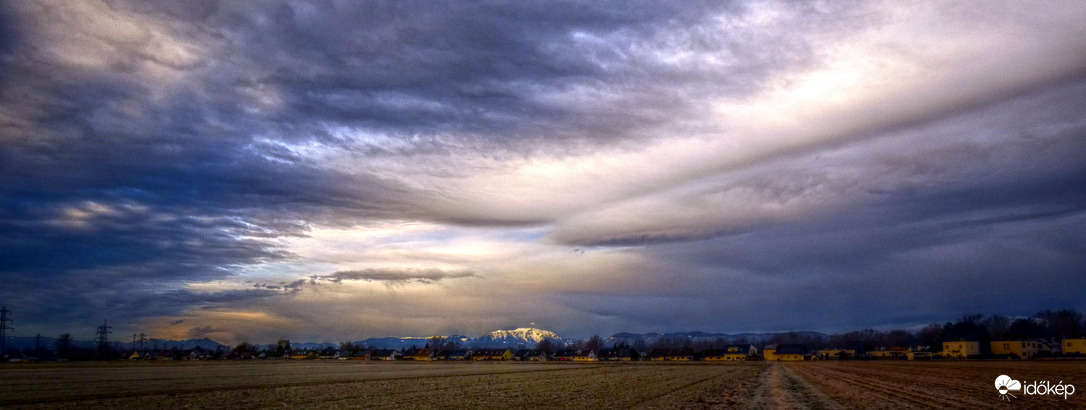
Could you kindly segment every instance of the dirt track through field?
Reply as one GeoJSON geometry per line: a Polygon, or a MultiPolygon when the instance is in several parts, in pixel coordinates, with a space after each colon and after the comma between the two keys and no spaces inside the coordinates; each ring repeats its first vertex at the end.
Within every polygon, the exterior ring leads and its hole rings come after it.
{"type": "Polygon", "coordinates": [[[842,407],[817,389],[811,386],[808,381],[801,377],[797,377],[788,366],[778,363],[770,363],[762,373],[759,379],[759,387],[751,398],[748,407],[758,409],[804,408],[809,409],[838,409],[842,407]]]}

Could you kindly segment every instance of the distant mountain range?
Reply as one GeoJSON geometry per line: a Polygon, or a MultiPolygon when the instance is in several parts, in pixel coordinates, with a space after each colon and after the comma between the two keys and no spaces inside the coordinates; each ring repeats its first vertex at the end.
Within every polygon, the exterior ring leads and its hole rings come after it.
{"type": "MultiPolygon", "coordinates": [[[[511,330],[497,330],[475,338],[461,335],[441,336],[449,340],[458,342],[466,348],[523,347],[533,347],[543,340],[551,340],[557,342],[564,343],[568,341],[551,331],[533,328],[519,328],[511,330]]],[[[363,345],[376,348],[387,349],[401,349],[413,347],[422,347],[429,343],[431,337],[385,337],[381,338],[373,338],[352,342],[356,345],[363,345]]]]}
{"type": "Polygon", "coordinates": [[[829,338],[828,334],[804,331],[799,332],[759,333],[741,333],[737,334],[693,332],[657,333],[647,333],[643,334],[633,333],[617,333],[604,340],[605,345],[625,344],[634,346],[639,342],[647,346],[651,346],[661,340],[688,340],[694,343],[710,343],[720,340],[724,340],[728,343],[743,341],[754,344],[762,344],[768,342],[778,335],[794,334],[800,338],[821,339],[829,338]]]}
{"type": "MultiPolygon", "coordinates": [[[[651,346],[662,340],[688,340],[693,343],[712,343],[722,339],[731,344],[744,339],[748,343],[761,344],[768,342],[777,335],[794,334],[801,338],[818,339],[828,338],[827,334],[816,332],[745,333],[734,334],[695,332],[652,333],[623,333],[615,334],[603,340],[605,347],[619,344],[651,346]]],[[[550,340],[558,345],[570,343],[573,339],[562,338],[555,332],[534,328],[519,328],[510,330],[497,330],[475,338],[461,335],[439,336],[458,343],[465,348],[532,348],[544,340],[550,340]]],[[[129,342],[112,341],[110,345],[126,350],[136,348],[164,350],[176,348],[182,350],[187,350],[199,347],[204,350],[213,350],[230,347],[207,338],[185,340],[149,339],[141,344],[129,342]]],[[[400,350],[427,345],[432,337],[380,337],[351,342],[357,346],[365,346],[373,348],[400,350]]],[[[38,342],[34,336],[22,336],[7,338],[7,348],[12,349],[31,350],[37,342],[43,348],[51,350],[55,347],[56,338],[42,336],[38,342]]],[[[319,342],[292,342],[291,347],[295,349],[316,350],[339,347],[339,343],[319,342]]],[[[96,348],[96,341],[74,340],[72,345],[79,348],[96,348]]],[[[275,349],[277,344],[257,344],[259,349],[275,349]]]]}
{"type": "MultiPolygon", "coordinates": [[[[603,340],[604,345],[609,346],[620,344],[635,345],[639,343],[650,346],[662,340],[687,340],[693,343],[712,343],[722,339],[729,343],[744,341],[755,344],[765,344],[778,335],[793,334],[803,339],[825,339],[830,337],[822,332],[802,332],[756,333],[742,333],[736,334],[696,332],[650,333],[617,333],[603,340]]],[[[476,338],[459,335],[448,336],[448,338],[460,342],[465,348],[482,348],[505,347],[511,348],[524,347],[528,348],[536,346],[541,340],[550,340],[559,344],[571,343],[574,339],[564,338],[551,331],[533,328],[520,328],[511,330],[497,330],[476,338]]],[[[383,349],[404,349],[414,347],[422,347],[429,343],[431,337],[385,337],[381,338],[372,338],[354,342],[354,344],[383,349]]],[[[302,345],[292,344],[292,347],[306,348],[309,344],[302,345]]],[[[323,344],[320,346],[335,346],[331,344],[323,344]]]]}

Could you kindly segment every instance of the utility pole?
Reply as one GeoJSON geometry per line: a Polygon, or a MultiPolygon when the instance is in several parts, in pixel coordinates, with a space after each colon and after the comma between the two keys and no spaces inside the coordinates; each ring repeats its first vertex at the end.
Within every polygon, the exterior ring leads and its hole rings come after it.
{"type": "Polygon", "coordinates": [[[0,356],[6,353],[6,339],[8,330],[14,330],[14,328],[8,325],[13,322],[9,315],[10,311],[6,309],[6,306],[3,306],[0,310],[0,356]]]}
{"type": "Polygon", "coordinates": [[[111,326],[108,326],[107,322],[108,321],[104,320],[102,325],[97,328],[96,334],[96,338],[98,346],[99,354],[104,357],[106,356],[109,348],[108,341],[108,336],[111,332],[111,326]]]}
{"type": "Polygon", "coordinates": [[[139,349],[142,350],[143,348],[144,343],[147,341],[145,334],[141,333],[140,332],[138,341],[139,343],[139,349]]]}

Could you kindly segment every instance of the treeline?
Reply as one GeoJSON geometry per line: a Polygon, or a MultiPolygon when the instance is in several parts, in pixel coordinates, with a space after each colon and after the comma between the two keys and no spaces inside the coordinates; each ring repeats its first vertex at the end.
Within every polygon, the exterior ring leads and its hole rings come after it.
{"type": "Polygon", "coordinates": [[[1041,311],[1030,317],[1011,318],[1006,316],[975,314],[964,315],[953,322],[929,324],[916,331],[902,330],[881,331],[870,329],[859,330],[825,336],[810,333],[791,332],[777,334],[765,341],[751,341],[743,338],[735,339],[692,340],[687,338],[672,339],[662,338],[652,343],[637,341],[628,346],[637,349],[689,347],[696,351],[722,347],[728,344],[805,344],[811,349],[842,348],[870,351],[900,347],[928,346],[934,351],[940,351],[944,341],[965,340],[977,341],[987,347],[987,342],[999,340],[1043,340],[1054,341],[1086,337],[1086,324],[1083,313],[1070,309],[1041,311]]]}
{"type": "MultiPolygon", "coordinates": [[[[1070,309],[1041,311],[1032,316],[1012,318],[998,315],[968,314],[952,322],[929,324],[916,331],[902,330],[881,331],[866,329],[826,336],[808,332],[793,332],[776,334],[768,340],[751,341],[747,339],[661,338],[649,343],[639,339],[629,344],[610,344],[596,334],[589,338],[567,342],[544,340],[534,346],[519,346],[519,348],[532,348],[552,353],[564,349],[597,351],[604,348],[627,347],[643,351],[656,348],[688,347],[698,351],[721,348],[730,344],[753,344],[759,347],[769,344],[805,344],[810,349],[838,348],[853,349],[864,352],[901,347],[928,346],[932,352],[941,351],[943,341],[965,340],[981,342],[981,348],[986,349],[989,341],[1006,340],[1044,340],[1058,342],[1062,339],[1086,338],[1086,323],[1083,313],[1070,309]]],[[[135,349],[147,356],[176,359],[233,359],[311,354],[323,356],[352,354],[377,348],[347,342],[315,351],[292,349],[289,345],[259,346],[244,342],[232,348],[224,347],[214,350],[196,349],[135,349]]],[[[4,353],[7,357],[21,356],[41,359],[86,360],[104,360],[128,358],[134,351],[117,342],[95,348],[79,346],[68,333],[56,338],[54,346],[40,345],[34,348],[10,349],[4,353]]],[[[457,340],[435,337],[414,348],[429,348],[437,351],[469,349],[457,340]]]]}
{"type": "Polygon", "coordinates": [[[981,342],[982,350],[987,348],[988,342],[1002,340],[1044,340],[1057,342],[1061,340],[1086,337],[1086,322],[1082,313],[1075,310],[1066,309],[1057,311],[1046,310],[1029,317],[1010,318],[1005,316],[976,314],[964,315],[952,322],[930,324],[917,331],[897,330],[883,332],[867,329],[832,335],[824,340],[799,339],[775,338],[774,343],[804,343],[815,348],[852,348],[862,351],[870,351],[888,348],[914,346],[929,346],[934,351],[941,351],[943,342],[962,340],[981,342]]]}
{"type": "Polygon", "coordinates": [[[167,358],[179,360],[186,358],[227,358],[232,351],[230,348],[223,346],[217,349],[206,349],[199,347],[191,349],[182,349],[177,347],[159,348],[149,342],[145,348],[133,349],[118,341],[113,341],[104,345],[88,346],[88,342],[79,342],[73,339],[72,335],[67,333],[59,336],[50,343],[41,342],[32,347],[14,348],[8,348],[2,355],[7,359],[26,358],[36,360],[57,360],[80,361],[125,359],[130,358],[132,353],[136,352],[145,353],[153,353],[155,357],[167,358]]]}

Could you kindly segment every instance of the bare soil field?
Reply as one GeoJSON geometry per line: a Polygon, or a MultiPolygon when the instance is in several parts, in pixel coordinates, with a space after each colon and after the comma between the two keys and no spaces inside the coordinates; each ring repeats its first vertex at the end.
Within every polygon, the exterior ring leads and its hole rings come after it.
{"type": "Polygon", "coordinates": [[[45,364],[0,367],[0,408],[258,408],[281,407],[336,408],[517,408],[543,406],[572,408],[627,407],[658,408],[691,407],[742,407],[765,364],[743,364],[728,366],[640,363],[616,364],[475,362],[471,363],[435,363],[308,361],[264,361],[256,362],[95,363],[45,364]]]}
{"type": "Polygon", "coordinates": [[[1032,408],[1086,406],[1086,362],[943,362],[683,363],[541,363],[487,362],[448,363],[321,361],[198,362],[21,364],[0,366],[0,408],[261,408],[280,407],[327,408],[520,408],[545,406],[564,408],[900,408],[914,407],[985,408],[1015,406],[1032,408]],[[1084,392],[1065,402],[1063,398],[1018,395],[1009,405],[1001,400],[992,383],[999,374],[1007,374],[1019,380],[1048,380],[1079,384],[1084,392]]]}
{"type": "Polygon", "coordinates": [[[889,361],[829,361],[788,364],[794,375],[802,377],[832,400],[848,408],[1005,408],[1009,407],[1050,408],[1086,407],[1086,361],[923,361],[911,362],[889,361]],[[1014,393],[1016,397],[1007,402],[1002,400],[994,385],[995,378],[1005,374],[1023,383],[1046,380],[1054,384],[1061,382],[1072,384],[1081,391],[1065,400],[1062,396],[1047,395],[1043,396],[1014,393]]]}

